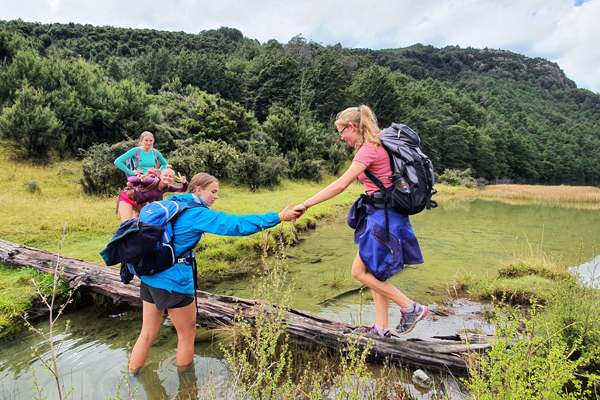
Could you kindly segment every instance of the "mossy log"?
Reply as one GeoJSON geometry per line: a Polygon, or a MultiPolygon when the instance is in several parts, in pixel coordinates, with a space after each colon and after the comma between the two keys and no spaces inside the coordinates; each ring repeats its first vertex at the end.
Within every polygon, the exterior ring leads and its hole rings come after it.
{"type": "MultiPolygon", "coordinates": [[[[384,362],[388,361],[416,368],[422,368],[433,371],[450,372],[454,374],[465,374],[467,370],[467,357],[474,352],[479,352],[490,347],[489,343],[466,344],[461,342],[435,339],[404,340],[398,339],[373,339],[374,344],[370,350],[370,360],[374,362],[384,362]]],[[[118,269],[74,258],[60,256],[60,264],[65,269],[61,278],[72,287],[78,286],[78,290],[102,294],[112,299],[117,304],[127,303],[132,306],[140,307],[139,290],[139,280],[135,279],[127,285],[121,283],[118,269]]],[[[350,340],[356,340],[356,335],[352,333],[355,326],[318,317],[296,309],[288,309],[284,321],[288,326],[287,330],[292,337],[304,343],[337,349],[346,347],[350,340]]],[[[215,328],[232,325],[235,316],[241,314],[244,319],[253,322],[256,301],[198,291],[198,323],[204,327],[215,328]]],[[[59,261],[58,255],[45,251],[13,243],[0,239],[0,262],[17,268],[30,267],[49,274],[59,261]]],[[[368,338],[363,337],[358,340],[362,349],[367,345],[368,338]]]]}

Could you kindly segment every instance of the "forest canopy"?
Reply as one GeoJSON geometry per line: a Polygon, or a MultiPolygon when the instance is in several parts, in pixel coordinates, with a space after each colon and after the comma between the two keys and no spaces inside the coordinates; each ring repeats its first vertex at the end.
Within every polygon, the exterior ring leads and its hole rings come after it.
{"type": "MultiPolygon", "coordinates": [[[[422,148],[440,173],[447,169],[470,170],[473,178],[514,179],[524,182],[600,184],[600,95],[577,87],[555,63],[502,50],[414,45],[407,48],[382,50],[350,49],[338,45],[323,46],[298,36],[283,44],[273,40],[262,44],[243,35],[238,29],[224,27],[196,34],[75,24],[43,24],[13,20],[0,23],[0,138],[11,146],[16,157],[44,163],[51,157],[91,156],[109,159],[123,141],[137,138],[143,130],[155,132],[157,147],[181,169],[210,168],[220,177],[245,182],[252,188],[277,184],[282,177],[318,180],[326,170],[336,175],[352,152],[342,144],[333,124],[336,113],[347,107],[365,104],[373,108],[382,129],[397,121],[411,126],[422,138],[422,148]],[[241,176],[247,167],[256,172],[255,177],[241,176]],[[218,153],[219,162],[207,158],[211,152],[218,153]]],[[[89,192],[110,191],[106,187],[90,181],[89,192]]]]}

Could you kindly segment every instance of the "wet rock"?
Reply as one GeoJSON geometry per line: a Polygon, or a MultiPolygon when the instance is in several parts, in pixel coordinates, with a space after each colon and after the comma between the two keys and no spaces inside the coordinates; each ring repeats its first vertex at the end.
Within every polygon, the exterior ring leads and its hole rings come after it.
{"type": "Polygon", "coordinates": [[[432,385],[433,382],[431,378],[423,371],[419,369],[414,372],[412,379],[414,385],[425,389],[429,389],[432,385]]]}

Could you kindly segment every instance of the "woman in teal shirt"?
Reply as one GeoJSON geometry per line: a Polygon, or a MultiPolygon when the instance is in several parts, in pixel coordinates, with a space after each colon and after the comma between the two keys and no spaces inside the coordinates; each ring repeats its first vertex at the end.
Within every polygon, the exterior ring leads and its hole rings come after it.
{"type": "Polygon", "coordinates": [[[145,131],[140,135],[140,147],[135,147],[119,157],[114,162],[115,165],[129,176],[144,174],[150,169],[158,169],[162,170],[166,168],[168,163],[158,150],[153,148],[154,141],[154,137],[152,133],[145,131]],[[134,169],[127,168],[125,162],[129,160],[133,160],[134,169]],[[138,148],[139,150],[139,161],[138,158],[138,148]]]}

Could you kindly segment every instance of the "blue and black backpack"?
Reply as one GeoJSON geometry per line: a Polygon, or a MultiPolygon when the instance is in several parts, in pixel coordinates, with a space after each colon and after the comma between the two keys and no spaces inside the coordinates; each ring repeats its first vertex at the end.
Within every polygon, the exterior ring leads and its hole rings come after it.
{"type": "Polygon", "coordinates": [[[195,268],[195,257],[193,251],[197,244],[197,241],[190,248],[176,249],[173,243],[173,223],[184,211],[191,208],[207,207],[201,203],[167,200],[150,203],[141,210],[139,217],[122,222],[106,248],[100,252],[106,264],[111,265],[121,261],[121,281],[127,285],[133,278],[134,274],[138,276],[152,275],[167,270],[177,263],[185,263],[195,268]]]}

